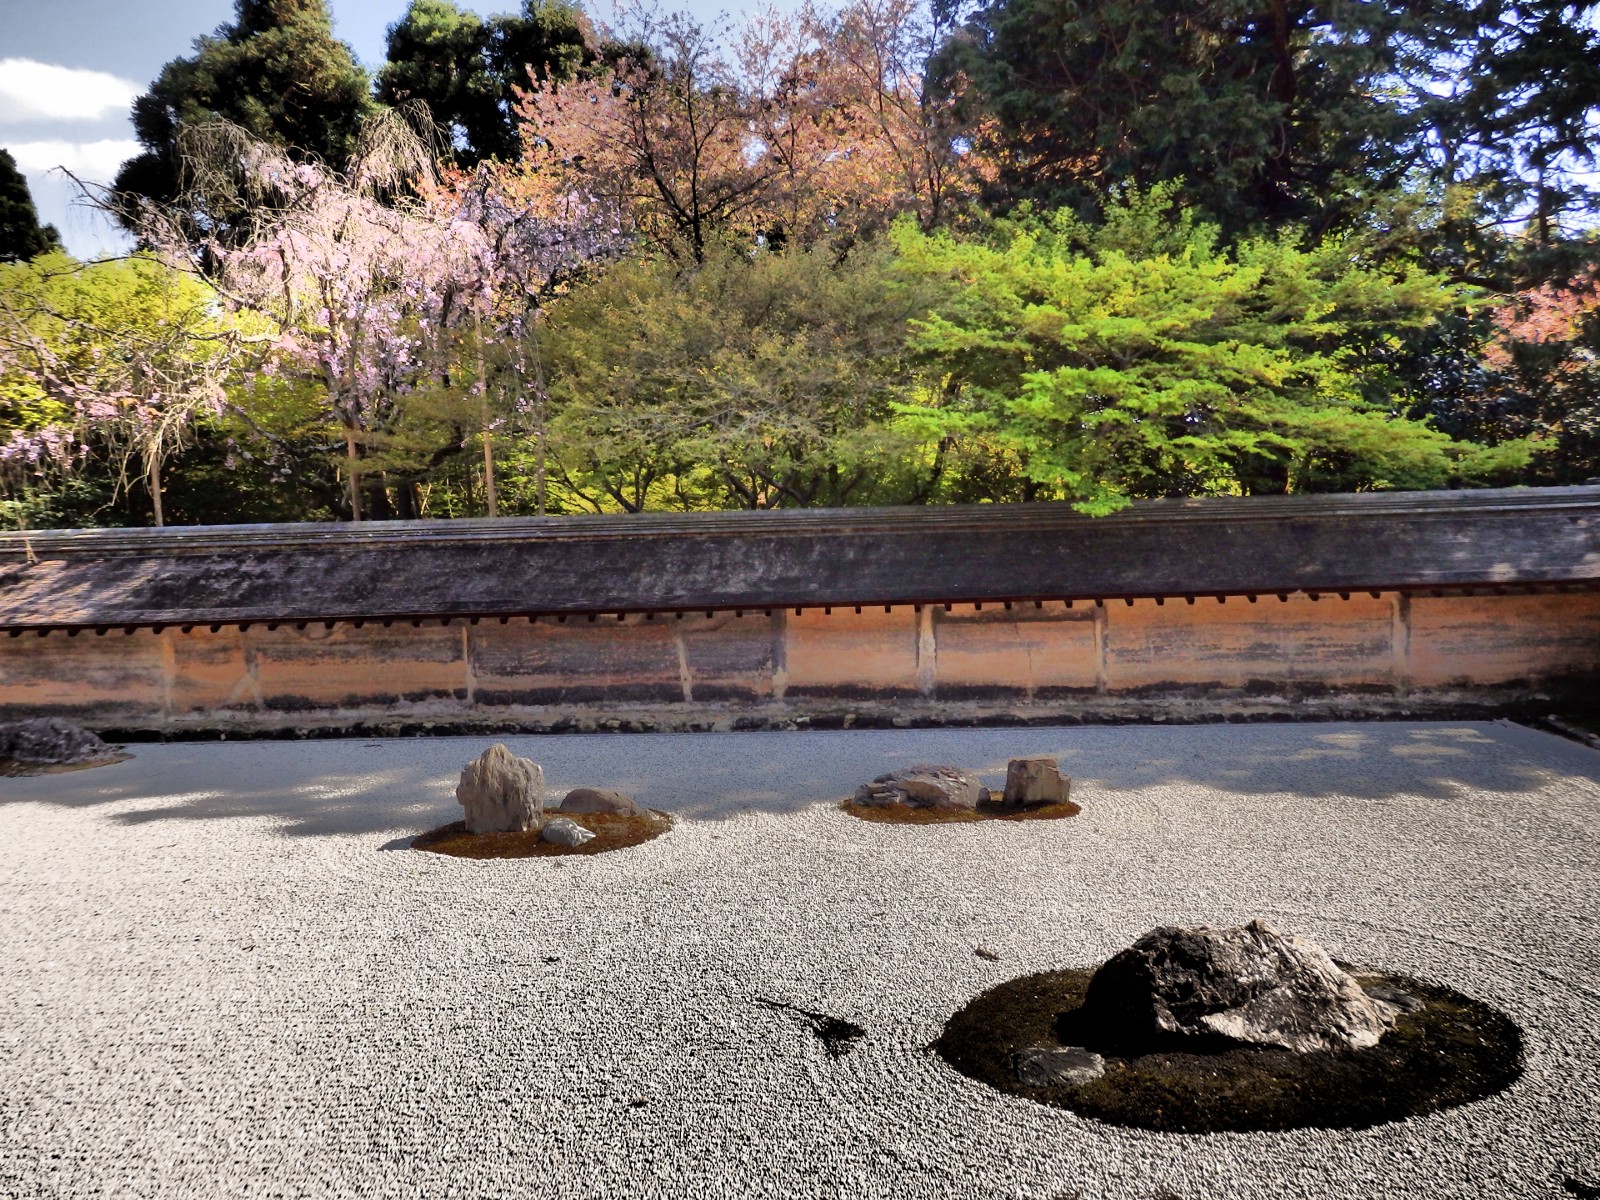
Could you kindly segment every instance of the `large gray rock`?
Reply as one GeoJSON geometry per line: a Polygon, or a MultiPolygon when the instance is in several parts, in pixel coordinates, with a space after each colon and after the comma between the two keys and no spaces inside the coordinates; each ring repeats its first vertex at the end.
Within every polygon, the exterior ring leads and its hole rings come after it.
{"type": "Polygon", "coordinates": [[[544,786],[542,768],[530,760],[515,756],[505,745],[496,743],[463,769],[456,792],[457,799],[465,811],[466,829],[473,833],[525,831],[538,828],[542,822],[544,786]]]}
{"type": "Polygon", "coordinates": [[[1051,756],[1036,756],[1008,760],[1004,801],[1009,805],[1045,804],[1065,802],[1069,796],[1070,780],[1061,775],[1058,760],[1051,756]]]}
{"type": "Polygon", "coordinates": [[[647,815],[646,810],[627,794],[616,790],[581,787],[570,790],[556,810],[563,813],[603,813],[636,816],[647,815]]]}
{"type": "Polygon", "coordinates": [[[854,797],[856,803],[876,807],[896,805],[942,809],[973,809],[988,798],[988,791],[971,775],[953,766],[917,765],[904,770],[888,773],[858,787],[854,797]]]}
{"type": "Polygon", "coordinates": [[[32,766],[62,766],[109,762],[118,758],[118,753],[92,732],[69,721],[55,717],[40,717],[12,723],[0,724],[0,758],[32,766]]]}
{"type": "Polygon", "coordinates": [[[1080,1017],[1089,1027],[1118,1038],[1144,1042],[1177,1039],[1279,1047],[1298,1052],[1374,1046],[1394,1022],[1396,1007],[1371,997],[1316,944],[1306,939],[1283,935],[1259,919],[1243,926],[1225,928],[1168,926],[1155,929],[1107,961],[1091,979],[1080,1017]]]}

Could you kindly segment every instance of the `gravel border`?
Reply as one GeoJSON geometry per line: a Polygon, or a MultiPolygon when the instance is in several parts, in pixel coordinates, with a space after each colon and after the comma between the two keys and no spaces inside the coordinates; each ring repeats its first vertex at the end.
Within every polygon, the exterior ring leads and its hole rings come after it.
{"type": "Polygon", "coordinates": [[[0,1197],[858,1196],[1153,1200],[1563,1197],[1565,1180],[1600,1185],[1600,984],[1599,753],[1544,733],[1490,722],[518,737],[507,744],[543,763],[552,794],[581,783],[621,788],[679,818],[674,830],[643,847],[590,858],[479,862],[406,851],[410,836],[453,818],[452,783],[483,738],[140,746],[133,761],[85,772],[0,783],[0,1197]],[[924,1050],[951,1011],[994,982],[1036,970],[1095,962],[1162,921],[1233,923],[1257,916],[1318,939],[1336,956],[1435,980],[1499,1007],[1524,1027],[1529,1065],[1512,1089],[1481,1103],[1370,1131],[1191,1136],[1119,1130],[989,1091],[924,1050]],[[902,827],[856,822],[830,806],[861,780],[914,761],[956,761],[998,784],[1010,754],[1059,753],[1084,813],[1069,821],[902,827]],[[834,1058],[807,1013],[858,1023],[867,1034],[834,1058]]]}

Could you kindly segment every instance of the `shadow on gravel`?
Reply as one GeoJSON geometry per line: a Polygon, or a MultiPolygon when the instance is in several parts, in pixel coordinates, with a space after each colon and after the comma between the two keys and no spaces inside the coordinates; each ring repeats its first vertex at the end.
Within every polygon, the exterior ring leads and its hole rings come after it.
{"type": "MultiPolygon", "coordinates": [[[[965,766],[994,788],[1002,785],[1009,756],[1056,754],[1088,816],[1130,792],[1187,783],[1229,795],[1378,800],[1391,797],[1453,798],[1464,788],[1505,795],[1528,792],[1560,779],[1600,779],[1600,753],[1560,738],[1507,723],[1380,723],[1281,724],[820,731],[781,733],[506,736],[508,746],[542,764],[552,800],[578,784],[625,790],[650,807],[691,819],[715,819],[753,812],[788,814],[843,800],[862,781],[913,762],[942,762],[965,766]]],[[[89,771],[24,779],[0,778],[0,806],[36,801],[70,807],[123,806],[111,819],[130,825],[159,821],[267,817],[287,836],[418,833],[459,816],[452,794],[460,767],[495,739],[488,737],[145,744],[136,747],[133,760],[89,771]]]]}

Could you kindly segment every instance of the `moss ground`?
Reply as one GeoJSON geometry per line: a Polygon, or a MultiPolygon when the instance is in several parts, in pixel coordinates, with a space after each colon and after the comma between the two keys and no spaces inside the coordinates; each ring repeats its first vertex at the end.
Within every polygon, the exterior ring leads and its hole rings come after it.
{"type": "Polygon", "coordinates": [[[1112,1125],[1182,1133],[1277,1131],[1301,1128],[1362,1128],[1469,1103],[1504,1089],[1520,1076],[1524,1063],[1520,1029],[1502,1013],[1458,993],[1401,976],[1361,973],[1363,983],[1389,983],[1424,1001],[1419,1012],[1399,1015],[1396,1026],[1372,1049],[1302,1054],[1268,1048],[1233,1048],[1198,1054],[1165,1046],[1104,1046],[1075,1018],[1093,971],[1079,968],[1015,978],[980,995],[953,1016],[932,1048],[957,1070],[1000,1091],[1067,1109],[1112,1125]],[[1030,1088],[1018,1081],[1013,1059],[1021,1048],[1083,1044],[1106,1055],[1106,1075],[1079,1087],[1030,1088]]]}
{"type": "Polygon", "coordinates": [[[539,831],[475,834],[467,832],[464,821],[457,821],[421,835],[412,842],[413,849],[473,859],[551,857],[575,855],[593,855],[640,845],[671,829],[672,821],[667,813],[654,812],[643,817],[604,813],[570,815],[575,822],[597,835],[577,848],[542,841],[539,831]]]}

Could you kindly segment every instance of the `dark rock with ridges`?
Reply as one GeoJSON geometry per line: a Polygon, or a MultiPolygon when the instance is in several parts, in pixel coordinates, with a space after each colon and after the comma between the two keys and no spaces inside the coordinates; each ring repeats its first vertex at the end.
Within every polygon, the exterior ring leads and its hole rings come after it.
{"type": "Polygon", "coordinates": [[[1316,944],[1306,939],[1284,935],[1260,920],[1230,928],[1165,926],[1155,929],[1107,961],[1092,977],[1078,1019],[1114,1040],[1146,1045],[1175,1042],[1272,1046],[1299,1052],[1370,1047],[1393,1025],[1396,1007],[1371,997],[1316,944]]]}
{"type": "Polygon", "coordinates": [[[118,758],[118,753],[91,731],[66,720],[55,717],[41,717],[13,723],[0,724],[0,760],[8,760],[29,766],[68,766],[109,762],[118,758]]]}

